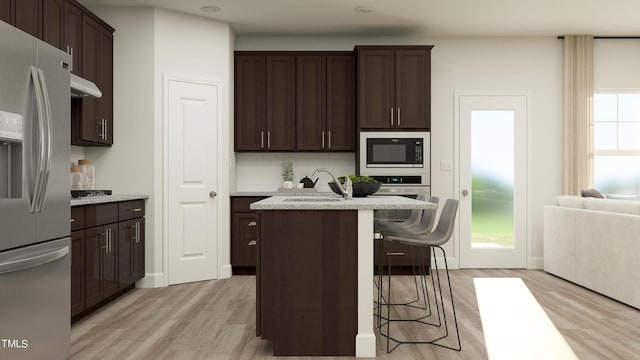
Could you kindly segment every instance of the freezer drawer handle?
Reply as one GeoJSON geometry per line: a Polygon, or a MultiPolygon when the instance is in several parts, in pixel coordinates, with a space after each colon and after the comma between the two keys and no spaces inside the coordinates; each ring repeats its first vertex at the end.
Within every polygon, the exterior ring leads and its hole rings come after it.
{"type": "Polygon", "coordinates": [[[19,259],[14,259],[8,262],[4,263],[0,263],[0,274],[15,272],[33,267],[40,266],[59,259],[69,254],[69,246],[64,247],[47,253],[34,256],[31,256],[19,259]]]}

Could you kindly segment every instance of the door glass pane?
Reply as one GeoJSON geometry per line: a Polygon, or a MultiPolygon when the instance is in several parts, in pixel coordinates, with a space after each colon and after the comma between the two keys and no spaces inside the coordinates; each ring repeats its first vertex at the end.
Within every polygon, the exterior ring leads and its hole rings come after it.
{"type": "Polygon", "coordinates": [[[471,130],[472,212],[472,231],[471,240],[472,248],[514,248],[514,209],[513,205],[514,191],[514,132],[515,112],[510,110],[471,111],[471,130]]]}

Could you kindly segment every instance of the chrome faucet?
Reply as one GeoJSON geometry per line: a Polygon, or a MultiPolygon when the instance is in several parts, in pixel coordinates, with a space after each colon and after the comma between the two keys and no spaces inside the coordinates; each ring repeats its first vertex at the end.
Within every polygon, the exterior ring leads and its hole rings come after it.
{"type": "Polygon", "coordinates": [[[316,177],[319,172],[325,172],[331,176],[337,185],[343,196],[345,200],[352,200],[353,192],[353,187],[351,179],[347,174],[345,177],[345,182],[344,186],[340,183],[336,177],[329,169],[323,168],[318,168],[313,172],[312,176],[316,177]]]}

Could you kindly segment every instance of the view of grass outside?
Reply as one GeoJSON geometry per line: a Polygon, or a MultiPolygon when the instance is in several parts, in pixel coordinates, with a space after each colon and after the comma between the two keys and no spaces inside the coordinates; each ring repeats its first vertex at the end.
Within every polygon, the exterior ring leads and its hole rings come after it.
{"type": "Polygon", "coordinates": [[[472,243],[474,246],[505,247],[511,248],[514,246],[513,205],[513,191],[506,189],[487,189],[477,190],[474,188],[472,195],[472,243]]]}
{"type": "Polygon", "coordinates": [[[472,217],[471,241],[472,247],[481,247],[494,248],[501,247],[514,248],[514,240],[513,195],[514,175],[514,112],[510,110],[484,110],[472,112],[472,131],[471,152],[472,182],[471,186],[472,204],[472,217]]]}

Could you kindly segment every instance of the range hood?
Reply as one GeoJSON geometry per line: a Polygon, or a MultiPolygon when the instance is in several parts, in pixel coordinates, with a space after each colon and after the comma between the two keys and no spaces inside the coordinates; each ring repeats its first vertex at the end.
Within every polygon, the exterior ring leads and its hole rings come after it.
{"type": "Polygon", "coordinates": [[[94,83],[90,81],[73,74],[70,74],[70,79],[71,93],[72,97],[76,97],[77,98],[90,96],[93,97],[98,98],[102,97],[102,93],[98,87],[94,83]]]}

